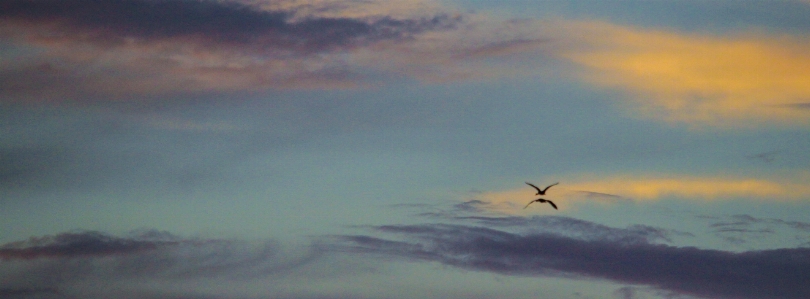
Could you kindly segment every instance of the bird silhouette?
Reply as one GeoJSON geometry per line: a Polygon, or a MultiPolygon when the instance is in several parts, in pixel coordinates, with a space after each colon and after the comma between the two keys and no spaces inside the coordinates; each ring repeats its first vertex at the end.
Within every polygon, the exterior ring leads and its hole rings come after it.
{"type": "Polygon", "coordinates": [[[531,204],[535,202],[544,203],[549,203],[555,210],[558,209],[557,207],[552,201],[541,198],[539,198],[537,199],[532,201],[527,204],[524,208],[525,209],[531,204]]]}
{"type": "Polygon", "coordinates": [[[559,184],[558,182],[550,185],[543,189],[542,190],[536,186],[528,182],[524,182],[528,185],[536,189],[537,190],[537,194],[535,195],[545,195],[546,190],[547,190],[551,187],[556,185],[559,184]]]}

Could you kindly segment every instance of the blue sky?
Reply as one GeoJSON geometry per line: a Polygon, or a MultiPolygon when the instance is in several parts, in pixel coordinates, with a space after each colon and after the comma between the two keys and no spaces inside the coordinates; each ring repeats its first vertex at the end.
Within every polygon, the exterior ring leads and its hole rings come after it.
{"type": "Polygon", "coordinates": [[[810,263],[810,87],[809,1],[354,1],[322,0],[189,1],[171,0],[85,1],[11,0],[0,4],[0,287],[0,298],[543,298],[575,299],[752,298],[807,298],[810,263]],[[529,202],[537,198],[527,181],[542,187],[558,182],[544,197],[559,207],[529,202]]]}

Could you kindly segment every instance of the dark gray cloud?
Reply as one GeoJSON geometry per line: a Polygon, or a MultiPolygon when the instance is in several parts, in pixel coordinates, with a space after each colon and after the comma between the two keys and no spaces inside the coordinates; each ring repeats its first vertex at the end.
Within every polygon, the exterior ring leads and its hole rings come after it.
{"type": "Polygon", "coordinates": [[[808,298],[810,294],[809,276],[806,269],[810,269],[810,248],[800,248],[742,252],[738,253],[689,247],[678,247],[652,243],[636,236],[632,229],[627,230],[626,237],[582,238],[552,233],[515,233],[505,230],[463,225],[430,224],[422,225],[382,226],[375,228],[379,232],[393,235],[389,238],[366,236],[343,236],[352,251],[397,256],[415,260],[430,261],[472,270],[524,276],[547,275],[606,279],[622,283],[646,285],[674,293],[712,298],[789,299],[808,298]]]}
{"type": "Polygon", "coordinates": [[[129,254],[141,251],[156,249],[161,246],[176,245],[175,241],[155,239],[156,234],[152,233],[142,235],[136,238],[121,238],[94,231],[65,233],[52,236],[38,237],[33,237],[27,240],[0,245],[0,259],[29,259],[55,257],[62,258],[89,256],[103,256],[121,254],[129,254]]]}
{"type": "Polygon", "coordinates": [[[60,297],[59,293],[56,289],[50,288],[19,288],[15,289],[11,288],[0,288],[0,298],[12,299],[21,298],[47,298],[60,297]]]}

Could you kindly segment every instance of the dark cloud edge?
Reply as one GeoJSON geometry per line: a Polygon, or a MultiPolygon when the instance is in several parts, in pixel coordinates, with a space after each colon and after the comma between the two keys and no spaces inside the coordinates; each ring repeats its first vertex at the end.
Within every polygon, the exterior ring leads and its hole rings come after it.
{"type": "Polygon", "coordinates": [[[372,227],[375,232],[384,236],[364,235],[338,236],[348,252],[389,256],[415,261],[435,262],[464,269],[518,276],[554,276],[603,279],[631,285],[646,285],[665,292],[709,298],[740,299],[791,299],[810,298],[810,285],[806,284],[810,276],[810,248],[787,248],[757,251],[737,252],[673,246],[651,242],[655,237],[639,235],[630,229],[625,230],[626,237],[573,237],[550,232],[515,233],[505,230],[469,225],[423,224],[372,227]]]}

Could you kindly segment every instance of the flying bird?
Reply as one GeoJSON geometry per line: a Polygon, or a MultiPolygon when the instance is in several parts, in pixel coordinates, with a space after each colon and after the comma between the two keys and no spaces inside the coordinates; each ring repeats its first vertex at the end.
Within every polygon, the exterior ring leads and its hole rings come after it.
{"type": "Polygon", "coordinates": [[[551,187],[556,185],[559,184],[558,182],[550,185],[543,189],[542,190],[536,186],[528,182],[524,182],[528,185],[536,189],[537,190],[537,194],[535,195],[545,195],[546,190],[547,190],[551,187]]]}
{"type": "Polygon", "coordinates": [[[546,202],[550,204],[555,210],[558,209],[557,207],[552,201],[541,198],[539,198],[537,199],[532,201],[527,204],[524,208],[525,209],[532,203],[537,202],[542,203],[546,203],[546,202]]]}

